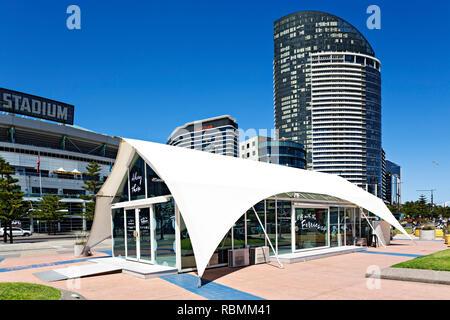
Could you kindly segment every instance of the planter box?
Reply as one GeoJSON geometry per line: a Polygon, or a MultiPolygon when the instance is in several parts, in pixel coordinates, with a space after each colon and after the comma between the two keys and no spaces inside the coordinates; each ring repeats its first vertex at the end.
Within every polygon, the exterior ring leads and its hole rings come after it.
{"type": "Polygon", "coordinates": [[[420,230],[420,240],[435,240],[435,230],[420,230]]]}
{"type": "Polygon", "coordinates": [[[74,253],[75,257],[80,257],[84,247],[84,245],[74,245],[74,253]]]}

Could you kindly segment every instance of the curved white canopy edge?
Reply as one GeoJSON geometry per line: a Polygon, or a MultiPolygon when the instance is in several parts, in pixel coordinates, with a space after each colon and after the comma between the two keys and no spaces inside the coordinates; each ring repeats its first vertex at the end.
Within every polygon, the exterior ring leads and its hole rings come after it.
{"type": "MultiPolygon", "coordinates": [[[[338,176],[272,164],[213,154],[205,152],[133,139],[122,139],[116,162],[110,175],[97,195],[111,200],[116,193],[130,163],[135,151],[144,159],[167,185],[182,215],[190,236],[197,267],[198,275],[202,275],[213,253],[225,235],[240,217],[250,208],[260,201],[277,194],[288,192],[299,192],[323,194],[337,197],[352,203],[373,213],[393,226],[409,237],[407,233],[380,199],[338,176]]],[[[110,221],[110,207],[102,200],[102,206],[97,202],[95,217],[90,237],[87,246],[91,247],[111,235],[111,221],[105,229],[106,216],[110,221]]]]}

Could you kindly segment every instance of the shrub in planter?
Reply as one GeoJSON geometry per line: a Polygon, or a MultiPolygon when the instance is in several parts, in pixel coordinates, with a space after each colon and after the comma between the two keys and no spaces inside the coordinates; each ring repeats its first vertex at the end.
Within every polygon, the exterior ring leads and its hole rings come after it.
{"type": "Polygon", "coordinates": [[[435,229],[434,225],[430,224],[427,224],[422,227],[420,234],[420,239],[423,240],[434,240],[435,238],[435,229]]]}
{"type": "Polygon", "coordinates": [[[86,245],[87,241],[88,235],[84,233],[77,235],[76,241],[74,245],[74,253],[75,257],[80,257],[84,247],[86,245]]]}

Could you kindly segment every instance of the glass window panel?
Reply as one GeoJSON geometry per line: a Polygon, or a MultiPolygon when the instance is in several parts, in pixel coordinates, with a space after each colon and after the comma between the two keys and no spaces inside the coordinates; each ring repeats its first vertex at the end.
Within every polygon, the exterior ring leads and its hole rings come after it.
{"type": "Polygon", "coordinates": [[[181,252],[181,264],[182,268],[195,268],[196,264],[193,250],[189,234],[183,218],[181,212],[180,215],[180,230],[181,252]]]}
{"type": "Polygon", "coordinates": [[[355,236],[354,231],[355,227],[354,222],[355,217],[354,208],[345,208],[345,245],[354,245],[355,243],[355,236]]]}
{"type": "Polygon", "coordinates": [[[130,196],[131,200],[136,200],[145,198],[145,177],[144,173],[145,167],[145,163],[143,159],[136,153],[130,167],[129,177],[130,185],[130,196]]]}
{"type": "MultiPolygon", "coordinates": [[[[277,226],[275,219],[275,201],[273,200],[266,200],[266,231],[271,242],[275,249],[276,251],[276,224],[277,226]]],[[[270,255],[274,255],[274,251],[270,250],[270,255]]]]}
{"type": "Polygon", "coordinates": [[[330,210],[330,246],[333,247],[340,246],[340,237],[339,222],[338,224],[339,218],[339,209],[336,207],[331,207],[330,210]]]}
{"type": "Polygon", "coordinates": [[[320,208],[295,208],[295,228],[296,240],[295,238],[296,249],[302,249],[328,246],[328,209],[320,208]]]}
{"type": "Polygon", "coordinates": [[[158,196],[169,195],[171,194],[167,186],[164,182],[155,172],[149,165],[145,165],[147,166],[146,171],[147,169],[147,195],[149,198],[158,196]]]}
{"type": "Polygon", "coordinates": [[[292,247],[291,238],[292,240],[291,231],[291,221],[292,216],[291,207],[291,201],[277,201],[277,230],[278,254],[288,253],[292,252],[292,247]]]}
{"type": "Polygon", "coordinates": [[[125,257],[125,243],[124,212],[124,209],[112,209],[112,237],[113,257],[125,257]]]}
{"type": "MultiPolygon", "coordinates": [[[[252,208],[247,211],[247,243],[249,247],[259,247],[265,245],[265,238],[263,230],[252,208]]],[[[264,223],[264,200],[254,206],[262,223],[264,223]]]]}
{"type": "Polygon", "coordinates": [[[112,203],[124,202],[129,201],[128,178],[128,171],[123,178],[121,183],[116,194],[116,195],[113,200],[112,203]]]}
{"type": "Polygon", "coordinates": [[[238,219],[233,227],[233,239],[234,237],[233,243],[234,249],[244,248],[245,246],[245,220],[244,222],[245,215],[243,215],[238,219]]]}
{"type": "Polygon", "coordinates": [[[173,198],[170,202],[156,204],[154,205],[155,227],[155,240],[154,244],[155,260],[156,264],[174,267],[176,267],[176,256],[175,254],[176,250],[175,231],[175,214],[173,198]]]}

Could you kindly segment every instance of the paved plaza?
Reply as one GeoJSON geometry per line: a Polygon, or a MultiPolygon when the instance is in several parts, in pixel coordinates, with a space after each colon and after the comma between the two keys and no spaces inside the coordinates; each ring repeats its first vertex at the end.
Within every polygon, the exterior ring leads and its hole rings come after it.
{"type": "Polygon", "coordinates": [[[445,285],[389,280],[375,280],[364,278],[367,270],[389,267],[394,264],[448,248],[443,241],[418,241],[412,242],[398,237],[386,248],[369,248],[365,251],[292,264],[285,264],[283,269],[279,269],[276,263],[255,265],[243,268],[221,268],[209,269],[204,273],[203,288],[197,288],[197,279],[194,272],[148,279],[142,279],[121,273],[93,276],[85,278],[52,282],[45,282],[36,277],[34,273],[60,268],[89,264],[88,259],[110,256],[107,240],[99,246],[92,257],[74,258],[73,253],[66,252],[68,244],[60,241],[49,244],[41,244],[41,250],[23,250],[24,255],[7,257],[5,253],[6,245],[1,245],[0,251],[0,281],[9,281],[38,283],[76,292],[88,299],[175,299],[179,300],[194,299],[332,299],[450,299],[450,288],[445,285]]]}

